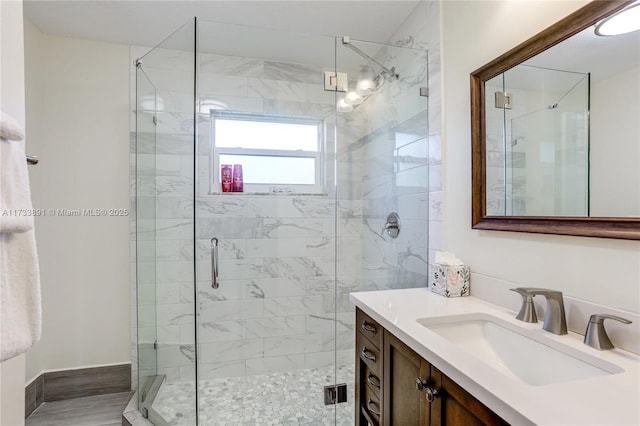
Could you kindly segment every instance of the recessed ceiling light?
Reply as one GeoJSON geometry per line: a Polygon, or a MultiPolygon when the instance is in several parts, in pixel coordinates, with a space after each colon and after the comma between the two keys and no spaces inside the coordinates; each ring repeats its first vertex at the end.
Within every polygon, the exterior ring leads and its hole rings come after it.
{"type": "Polygon", "coordinates": [[[629,7],[599,22],[595,28],[595,34],[599,36],[614,36],[624,34],[635,31],[640,30],[640,2],[637,2],[629,7]]]}

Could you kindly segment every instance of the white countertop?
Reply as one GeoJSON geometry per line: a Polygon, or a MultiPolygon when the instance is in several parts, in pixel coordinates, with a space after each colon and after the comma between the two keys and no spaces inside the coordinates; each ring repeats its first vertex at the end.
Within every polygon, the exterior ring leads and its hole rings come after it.
{"type": "Polygon", "coordinates": [[[598,351],[583,344],[583,336],[571,332],[567,335],[557,336],[542,329],[542,322],[530,324],[516,320],[513,312],[473,297],[446,298],[431,292],[426,288],[351,293],[350,300],[384,327],[504,419],[514,425],[538,424],[545,425],[640,425],[640,357],[630,352],[619,350],[598,351]],[[575,381],[537,386],[527,384],[517,378],[507,376],[418,323],[416,319],[471,313],[482,313],[491,315],[575,349],[621,367],[625,372],[575,381]]]}

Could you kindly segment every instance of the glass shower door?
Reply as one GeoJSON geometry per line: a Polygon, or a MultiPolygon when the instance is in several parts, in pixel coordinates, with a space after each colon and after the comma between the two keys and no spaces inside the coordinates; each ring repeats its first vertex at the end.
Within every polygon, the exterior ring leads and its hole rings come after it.
{"type": "Polygon", "coordinates": [[[255,28],[200,21],[198,27],[198,180],[197,207],[198,253],[198,368],[200,424],[303,424],[312,425],[335,424],[335,405],[324,405],[324,386],[335,384],[335,292],[334,269],[335,226],[334,213],[335,136],[334,132],[335,92],[324,90],[324,71],[334,71],[334,38],[305,36],[255,28]],[[243,166],[243,192],[223,192],[220,167],[225,164],[243,166]],[[212,237],[218,240],[218,288],[212,288],[212,237]],[[294,128],[300,131],[298,138],[286,138],[294,128]],[[223,125],[236,129],[230,135],[224,132],[223,125]]]}

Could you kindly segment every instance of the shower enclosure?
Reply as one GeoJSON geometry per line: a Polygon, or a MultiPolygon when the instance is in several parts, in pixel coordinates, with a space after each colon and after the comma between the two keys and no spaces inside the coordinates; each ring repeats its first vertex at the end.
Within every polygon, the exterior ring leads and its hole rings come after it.
{"type": "Polygon", "coordinates": [[[271,424],[351,424],[353,420],[354,331],[355,315],[347,295],[354,291],[425,286],[428,256],[427,196],[428,186],[427,51],[324,36],[308,36],[248,27],[195,20],[177,30],[136,62],[136,230],[138,406],[155,425],[271,424]],[[243,192],[223,192],[221,165],[243,165],[243,192]],[[396,239],[383,232],[388,213],[400,212],[401,228],[396,239]],[[342,402],[342,391],[341,384],[346,384],[346,402],[342,402]]]}
{"type": "Polygon", "coordinates": [[[490,189],[487,195],[487,211],[491,215],[536,216],[588,216],[589,212],[589,74],[542,68],[529,65],[519,65],[487,82],[487,93],[505,93],[509,100],[506,106],[502,98],[487,95],[487,135],[489,140],[487,182],[490,189]]]}

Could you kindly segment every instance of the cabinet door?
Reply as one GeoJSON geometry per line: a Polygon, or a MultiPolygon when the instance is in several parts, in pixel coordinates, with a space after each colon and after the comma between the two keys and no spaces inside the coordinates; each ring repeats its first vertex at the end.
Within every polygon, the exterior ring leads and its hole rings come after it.
{"type": "Polygon", "coordinates": [[[435,367],[431,366],[431,378],[430,382],[437,391],[438,395],[431,404],[424,402],[431,406],[431,426],[454,426],[463,425],[467,426],[486,425],[506,425],[507,423],[465,390],[439,371],[435,367]]]}
{"type": "Polygon", "coordinates": [[[384,359],[383,414],[383,425],[409,426],[428,425],[428,416],[426,417],[427,421],[423,421],[421,412],[424,398],[421,392],[416,389],[416,379],[422,377],[426,380],[428,376],[421,376],[421,358],[406,345],[390,333],[385,330],[384,335],[384,359]]]}

